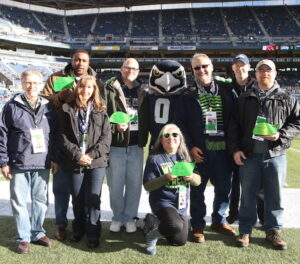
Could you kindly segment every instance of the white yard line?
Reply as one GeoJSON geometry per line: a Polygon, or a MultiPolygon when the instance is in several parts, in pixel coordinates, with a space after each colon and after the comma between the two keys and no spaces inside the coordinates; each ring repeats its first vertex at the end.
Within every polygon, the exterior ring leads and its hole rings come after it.
{"type": "Polygon", "coordinates": [[[290,148],[290,150],[297,152],[299,152],[300,154],[300,150],[294,149],[295,148],[290,148]]]}

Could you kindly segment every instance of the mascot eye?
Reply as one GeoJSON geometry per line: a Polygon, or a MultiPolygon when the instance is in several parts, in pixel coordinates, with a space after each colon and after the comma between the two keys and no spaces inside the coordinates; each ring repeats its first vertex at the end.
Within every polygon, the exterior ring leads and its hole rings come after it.
{"type": "Polygon", "coordinates": [[[179,71],[175,73],[175,77],[182,77],[183,75],[183,71],[179,71]]]}
{"type": "Polygon", "coordinates": [[[159,72],[155,70],[153,70],[152,75],[156,77],[160,77],[162,74],[159,72]]]}

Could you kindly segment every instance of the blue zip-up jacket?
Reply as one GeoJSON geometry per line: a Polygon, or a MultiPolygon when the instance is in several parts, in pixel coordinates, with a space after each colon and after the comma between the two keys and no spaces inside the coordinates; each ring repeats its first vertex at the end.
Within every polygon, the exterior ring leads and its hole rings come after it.
{"type": "Polygon", "coordinates": [[[57,152],[57,120],[55,112],[52,106],[48,100],[44,98],[41,99],[41,104],[36,112],[34,114],[23,101],[20,94],[18,94],[11,99],[4,107],[0,117],[0,168],[8,165],[13,169],[29,170],[32,169],[49,169],[52,161],[57,162],[56,156],[57,152]],[[46,147],[46,152],[40,153],[33,153],[33,147],[31,141],[30,129],[34,128],[38,128],[43,129],[43,131],[46,147]]]}

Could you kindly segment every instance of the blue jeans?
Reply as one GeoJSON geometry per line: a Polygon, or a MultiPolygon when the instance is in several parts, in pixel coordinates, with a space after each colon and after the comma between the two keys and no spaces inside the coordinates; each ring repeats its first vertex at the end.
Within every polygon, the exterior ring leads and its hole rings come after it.
{"type": "Polygon", "coordinates": [[[12,170],[12,178],[10,182],[10,186],[11,204],[14,218],[16,223],[17,233],[17,242],[32,241],[36,241],[45,236],[45,232],[43,225],[48,204],[48,192],[49,170],[45,169],[40,170],[12,170]],[[29,193],[31,196],[32,201],[31,208],[31,224],[28,210],[27,209],[27,204],[29,193]]]}
{"type": "Polygon", "coordinates": [[[94,169],[86,169],[81,173],[71,173],[71,189],[73,208],[74,215],[74,219],[72,224],[73,230],[74,235],[82,236],[82,235],[86,234],[88,241],[95,241],[99,240],[101,229],[100,217],[101,215],[100,210],[100,206],[101,200],[100,200],[103,181],[105,174],[105,168],[96,168],[94,169]]]}
{"type": "Polygon", "coordinates": [[[68,223],[67,217],[67,213],[69,204],[70,194],[70,177],[71,173],[70,172],[66,172],[64,171],[60,168],[58,172],[54,175],[53,176],[53,191],[54,195],[55,213],[56,218],[55,223],[57,226],[62,227],[67,227],[68,223]]]}
{"type": "Polygon", "coordinates": [[[239,214],[239,230],[241,234],[251,234],[252,228],[257,219],[256,212],[256,196],[263,185],[264,201],[264,228],[267,234],[268,233],[275,229],[280,229],[282,225],[281,219],[283,211],[281,195],[282,182],[285,178],[286,168],[286,155],[271,158],[264,154],[255,154],[251,157],[247,158],[244,165],[240,167],[240,177],[242,193],[241,198],[241,202],[239,214]]]}
{"type": "Polygon", "coordinates": [[[191,224],[192,228],[197,228],[204,229],[206,223],[205,219],[206,213],[206,208],[204,192],[209,179],[214,186],[214,192],[215,194],[213,204],[212,223],[220,224],[224,224],[226,221],[226,211],[229,205],[229,198],[231,190],[231,185],[233,170],[233,165],[232,160],[227,153],[227,151],[207,151],[207,154],[203,163],[199,163],[197,167],[201,176],[201,184],[198,186],[191,186],[191,197],[190,195],[191,202],[190,206],[191,224]]]}
{"type": "Polygon", "coordinates": [[[141,194],[143,163],[143,149],[135,145],[126,147],[111,147],[109,157],[110,164],[107,170],[107,181],[110,193],[110,205],[113,212],[113,220],[123,222],[132,222],[135,216],[136,218],[141,194]]]}

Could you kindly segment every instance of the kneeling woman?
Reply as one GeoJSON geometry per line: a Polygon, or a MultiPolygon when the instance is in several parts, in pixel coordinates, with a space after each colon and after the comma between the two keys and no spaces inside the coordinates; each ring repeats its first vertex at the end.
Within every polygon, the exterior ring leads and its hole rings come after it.
{"type": "Polygon", "coordinates": [[[90,248],[98,247],[101,229],[100,216],[100,201],[102,185],[105,174],[105,167],[107,167],[111,138],[110,126],[104,103],[100,99],[98,89],[95,78],[91,76],[84,76],[77,84],[75,91],[75,97],[73,101],[62,106],[61,120],[63,148],[62,169],[71,173],[71,190],[73,206],[74,218],[72,225],[73,231],[73,236],[70,241],[76,242],[80,240],[85,233],[90,248]]]}
{"type": "MultiPolygon", "coordinates": [[[[168,124],[163,127],[155,144],[153,150],[153,154],[149,157],[145,168],[144,177],[144,188],[151,193],[149,195],[149,200],[152,211],[157,217],[159,221],[158,229],[160,234],[166,237],[172,245],[181,246],[186,243],[188,235],[188,222],[187,209],[189,197],[189,185],[198,186],[200,183],[200,175],[193,173],[191,176],[177,177],[171,175],[171,169],[177,161],[191,161],[188,151],[185,144],[183,136],[179,128],[173,124],[168,124]]],[[[145,222],[146,244],[146,252],[152,255],[156,254],[156,244],[158,237],[155,231],[155,217],[148,214],[145,222]]]]}

